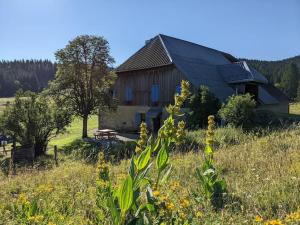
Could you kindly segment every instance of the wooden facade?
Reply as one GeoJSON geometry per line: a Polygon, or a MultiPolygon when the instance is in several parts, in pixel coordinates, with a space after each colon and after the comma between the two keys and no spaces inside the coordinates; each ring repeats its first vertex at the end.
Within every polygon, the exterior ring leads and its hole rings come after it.
{"type": "Polygon", "coordinates": [[[180,86],[181,80],[186,80],[185,76],[173,65],[172,65],[162,67],[150,69],[138,70],[118,73],[118,77],[117,81],[115,85],[114,92],[115,98],[118,99],[120,105],[152,106],[164,106],[169,104],[173,102],[174,96],[177,90],[175,89],[180,86]],[[153,99],[151,99],[151,92],[154,85],[158,85],[158,102],[153,102],[153,99]],[[132,100],[127,102],[126,95],[126,91],[129,87],[132,91],[132,100]]]}

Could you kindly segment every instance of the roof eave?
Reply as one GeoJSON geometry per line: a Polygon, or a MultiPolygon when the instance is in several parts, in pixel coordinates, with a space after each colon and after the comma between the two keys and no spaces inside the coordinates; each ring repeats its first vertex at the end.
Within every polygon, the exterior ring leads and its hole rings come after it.
{"type": "Polygon", "coordinates": [[[118,74],[119,73],[130,72],[134,71],[147,70],[159,68],[166,67],[171,65],[175,65],[174,64],[173,62],[170,63],[158,66],[149,67],[145,68],[140,68],[125,70],[116,70],[114,71],[118,74]]]}

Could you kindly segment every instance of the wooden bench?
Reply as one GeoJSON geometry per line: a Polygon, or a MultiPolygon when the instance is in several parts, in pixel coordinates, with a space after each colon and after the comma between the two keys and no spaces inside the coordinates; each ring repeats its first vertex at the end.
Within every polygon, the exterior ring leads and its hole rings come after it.
{"type": "Polygon", "coordinates": [[[94,135],[95,139],[98,139],[102,137],[107,137],[108,139],[111,138],[116,138],[117,134],[117,132],[113,130],[109,129],[104,129],[102,130],[98,130],[94,132],[94,135]]]}

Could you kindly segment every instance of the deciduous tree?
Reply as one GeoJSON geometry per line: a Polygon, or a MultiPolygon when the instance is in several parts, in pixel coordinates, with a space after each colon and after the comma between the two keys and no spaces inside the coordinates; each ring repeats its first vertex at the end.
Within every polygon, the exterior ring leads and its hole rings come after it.
{"type": "Polygon", "coordinates": [[[66,105],[74,115],[83,118],[83,125],[82,136],[83,138],[87,137],[87,124],[89,115],[105,108],[111,108],[113,105],[112,96],[109,90],[114,82],[116,76],[111,70],[111,66],[115,60],[111,57],[110,52],[109,43],[102,37],[85,35],[83,36],[78,36],[73,40],[64,48],[57,51],[55,55],[58,65],[56,76],[50,87],[50,92],[58,105],[66,105]]]}

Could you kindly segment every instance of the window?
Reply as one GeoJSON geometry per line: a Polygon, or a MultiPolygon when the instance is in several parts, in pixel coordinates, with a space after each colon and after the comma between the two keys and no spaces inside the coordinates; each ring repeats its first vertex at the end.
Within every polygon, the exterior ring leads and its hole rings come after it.
{"type": "Polygon", "coordinates": [[[151,92],[151,100],[152,104],[157,105],[159,100],[159,86],[157,85],[152,85],[151,92]]]}
{"type": "Polygon", "coordinates": [[[138,129],[139,127],[142,122],[146,122],[146,113],[139,113],[139,112],[135,114],[135,125],[138,129]]]}
{"type": "Polygon", "coordinates": [[[176,87],[175,93],[180,95],[181,93],[181,87],[182,86],[178,85],[176,87]]]}
{"type": "Polygon", "coordinates": [[[126,87],[125,90],[125,100],[127,104],[131,103],[133,99],[132,91],[131,87],[126,87]]]}
{"type": "Polygon", "coordinates": [[[141,122],[146,122],[146,114],[144,113],[140,113],[141,122]]]}

